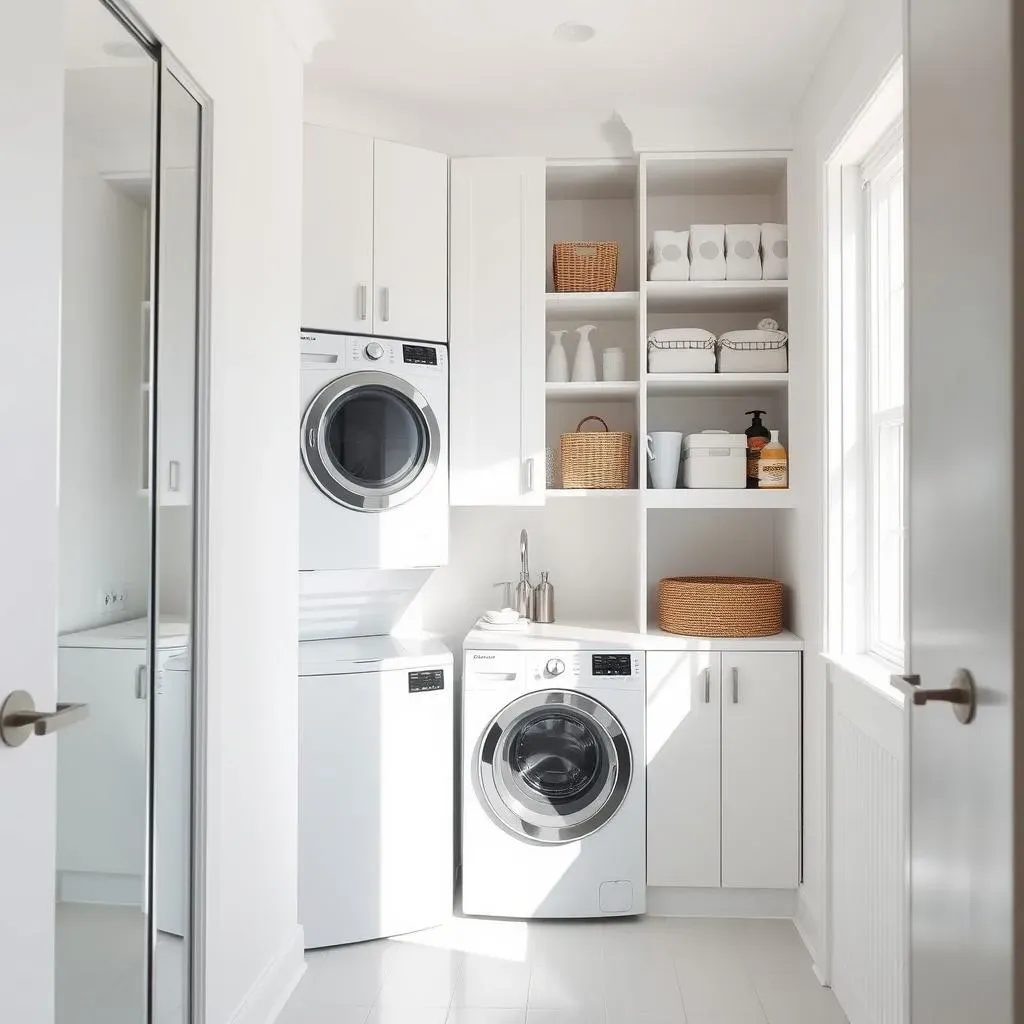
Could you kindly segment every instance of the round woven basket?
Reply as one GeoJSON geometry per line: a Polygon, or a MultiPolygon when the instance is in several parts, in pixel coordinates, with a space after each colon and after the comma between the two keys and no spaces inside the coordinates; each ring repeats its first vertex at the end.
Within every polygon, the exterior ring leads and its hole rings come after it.
{"type": "Polygon", "coordinates": [[[658,623],[662,630],[677,634],[705,637],[757,637],[773,635],[782,631],[783,585],[778,581],[769,579],[730,577],[671,577],[660,579],[658,587],[658,623]]]}
{"type": "Polygon", "coordinates": [[[589,416],[581,420],[575,432],[561,435],[560,452],[562,487],[568,489],[624,489],[629,486],[632,437],[630,433],[609,431],[604,420],[596,416],[589,416]],[[592,420],[599,422],[604,428],[603,432],[582,432],[583,425],[592,420]]]}

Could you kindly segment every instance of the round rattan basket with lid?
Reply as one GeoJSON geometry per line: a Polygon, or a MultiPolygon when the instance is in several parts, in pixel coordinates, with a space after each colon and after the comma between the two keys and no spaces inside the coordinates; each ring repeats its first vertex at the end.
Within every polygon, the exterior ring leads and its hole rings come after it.
{"type": "Polygon", "coordinates": [[[737,638],[770,636],[782,632],[783,585],[778,580],[735,577],[670,577],[661,579],[658,586],[658,625],[664,631],[688,636],[737,638]]]}

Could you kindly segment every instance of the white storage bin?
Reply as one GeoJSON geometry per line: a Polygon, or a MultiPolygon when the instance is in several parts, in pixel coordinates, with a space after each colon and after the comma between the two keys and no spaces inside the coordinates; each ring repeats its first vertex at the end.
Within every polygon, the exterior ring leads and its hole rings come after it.
{"type": "Polygon", "coordinates": [[[753,329],[727,332],[719,338],[718,370],[722,373],[785,373],[788,369],[788,335],[783,331],[772,329],[753,329]]]}
{"type": "Polygon", "coordinates": [[[746,467],[747,439],[744,434],[734,434],[724,431],[710,430],[687,436],[684,441],[684,487],[689,488],[704,489],[708,488],[741,489],[746,488],[746,467]]]}
{"type": "Polygon", "coordinates": [[[725,224],[715,225],[690,225],[690,279],[702,281],[725,280],[727,270],[725,254],[725,224]]]}
{"type": "Polygon", "coordinates": [[[678,281],[688,281],[690,276],[690,265],[688,251],[690,231],[654,230],[649,256],[649,279],[653,281],[673,280],[678,281]]]}
{"type": "Polygon", "coordinates": [[[695,328],[658,329],[648,336],[648,371],[652,373],[714,373],[716,369],[716,338],[712,332],[695,328]]]}
{"type": "Polygon", "coordinates": [[[763,276],[764,280],[788,280],[788,224],[764,223],[761,227],[762,261],[763,276]]]}
{"type": "Polygon", "coordinates": [[[759,224],[731,224],[726,226],[725,236],[727,280],[760,280],[762,276],[762,267],[760,249],[761,229],[759,224]]]}

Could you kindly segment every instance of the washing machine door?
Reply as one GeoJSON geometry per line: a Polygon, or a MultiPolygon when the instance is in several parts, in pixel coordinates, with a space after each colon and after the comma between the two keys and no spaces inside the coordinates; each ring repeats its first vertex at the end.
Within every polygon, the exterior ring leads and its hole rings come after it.
{"type": "Polygon", "coordinates": [[[377,371],[362,371],[341,376],[324,386],[307,407],[301,426],[301,447],[304,464],[313,481],[327,497],[348,508],[368,513],[379,512],[411,500],[427,486],[438,465],[442,441],[437,419],[425,397],[412,385],[394,375],[377,371]]]}
{"type": "Polygon", "coordinates": [[[627,794],[633,774],[632,753],[628,738],[616,717],[602,703],[576,691],[548,690],[523,695],[503,709],[485,730],[479,746],[479,779],[485,804],[496,820],[513,834],[536,842],[555,844],[573,841],[594,833],[613,817],[627,794]]]}

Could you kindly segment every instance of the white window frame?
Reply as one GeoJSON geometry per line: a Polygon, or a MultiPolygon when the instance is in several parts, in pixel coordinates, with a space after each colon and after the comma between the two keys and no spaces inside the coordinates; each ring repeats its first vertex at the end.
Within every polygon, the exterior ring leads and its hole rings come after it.
{"type": "MultiPolygon", "coordinates": [[[[864,183],[895,171],[893,160],[902,154],[902,63],[897,64],[825,165],[826,226],[825,247],[826,277],[825,327],[827,338],[825,397],[827,442],[826,491],[826,653],[839,658],[868,658],[887,672],[901,671],[906,661],[905,650],[879,637],[875,560],[874,478],[877,466],[874,426],[870,421],[872,376],[870,322],[873,307],[869,286],[870,194],[864,183]]],[[[903,554],[903,634],[906,638],[906,558],[903,554]]],[[[905,505],[901,533],[906,550],[905,505]]],[[[904,365],[904,414],[906,370],[904,365]]]]}

